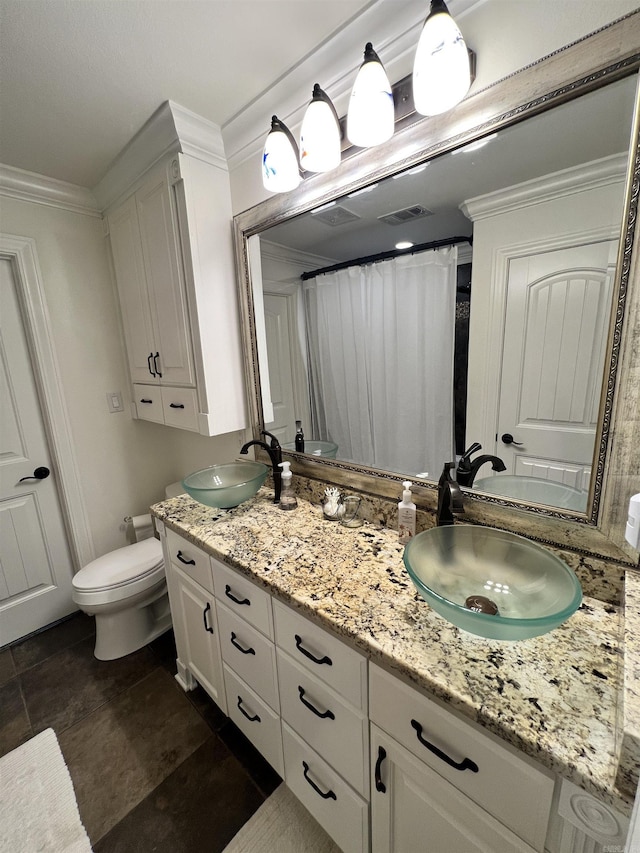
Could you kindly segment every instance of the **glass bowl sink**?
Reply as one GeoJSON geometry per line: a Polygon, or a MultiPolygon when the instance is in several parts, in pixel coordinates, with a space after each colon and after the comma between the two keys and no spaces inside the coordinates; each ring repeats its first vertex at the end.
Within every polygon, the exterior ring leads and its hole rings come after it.
{"type": "Polygon", "coordinates": [[[263,463],[247,460],[211,466],[188,475],[182,482],[182,486],[191,497],[202,504],[213,507],[229,509],[237,506],[255,495],[265,481],[269,469],[263,463]]]}
{"type": "MultiPolygon", "coordinates": [[[[332,442],[317,440],[309,440],[305,439],[305,448],[304,453],[327,458],[335,459],[338,449],[338,445],[332,442]]],[[[282,445],[283,449],[290,451],[295,451],[295,442],[289,442],[282,445]]]]}
{"type": "Polygon", "coordinates": [[[560,625],[576,611],[582,600],[581,587],[574,573],[561,559],[545,548],[521,536],[496,529],[470,525],[438,526],[418,534],[406,545],[403,558],[407,570],[417,590],[435,611],[461,629],[486,638],[506,640],[526,639],[546,633],[560,625]]]}
{"type": "Polygon", "coordinates": [[[504,497],[525,500],[530,503],[535,503],[573,510],[580,512],[586,512],[587,502],[587,493],[564,484],[538,478],[504,474],[497,475],[475,480],[472,488],[504,497]]]}

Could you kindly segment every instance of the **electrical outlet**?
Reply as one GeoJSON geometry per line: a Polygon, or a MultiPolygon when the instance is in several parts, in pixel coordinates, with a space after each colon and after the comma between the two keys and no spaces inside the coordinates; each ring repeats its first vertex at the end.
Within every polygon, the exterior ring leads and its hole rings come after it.
{"type": "Polygon", "coordinates": [[[109,412],[113,413],[118,412],[124,411],[121,392],[108,392],[106,395],[108,404],[109,412]]]}

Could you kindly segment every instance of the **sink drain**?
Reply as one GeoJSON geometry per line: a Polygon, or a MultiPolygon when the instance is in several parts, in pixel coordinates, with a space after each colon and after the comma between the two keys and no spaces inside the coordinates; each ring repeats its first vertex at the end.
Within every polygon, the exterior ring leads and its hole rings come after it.
{"type": "Polygon", "coordinates": [[[493,615],[498,615],[498,607],[492,600],[484,596],[478,595],[470,595],[465,601],[465,607],[473,611],[493,615]]]}

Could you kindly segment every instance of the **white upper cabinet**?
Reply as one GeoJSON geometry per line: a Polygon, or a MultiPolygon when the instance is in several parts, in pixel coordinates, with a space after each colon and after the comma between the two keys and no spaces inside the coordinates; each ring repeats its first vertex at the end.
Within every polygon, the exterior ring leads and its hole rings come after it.
{"type": "Polygon", "coordinates": [[[121,311],[131,381],[135,416],[212,436],[246,428],[246,408],[232,242],[232,214],[229,181],[219,128],[173,104],[166,103],[131,142],[97,188],[98,199],[105,209],[121,311]],[[176,389],[190,389],[185,402],[174,392],[164,392],[172,395],[173,406],[153,407],[140,401],[149,399],[139,385],[156,385],[176,389]]]}

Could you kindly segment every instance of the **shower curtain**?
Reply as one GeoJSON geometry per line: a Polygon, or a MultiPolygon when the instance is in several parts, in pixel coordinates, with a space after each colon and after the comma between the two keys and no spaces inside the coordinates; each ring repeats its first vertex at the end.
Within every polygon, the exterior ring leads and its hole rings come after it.
{"type": "Polygon", "coordinates": [[[338,443],[338,458],[390,471],[437,478],[445,461],[453,459],[453,365],[457,248],[451,247],[397,258],[320,275],[303,283],[307,327],[313,436],[338,443]]]}

